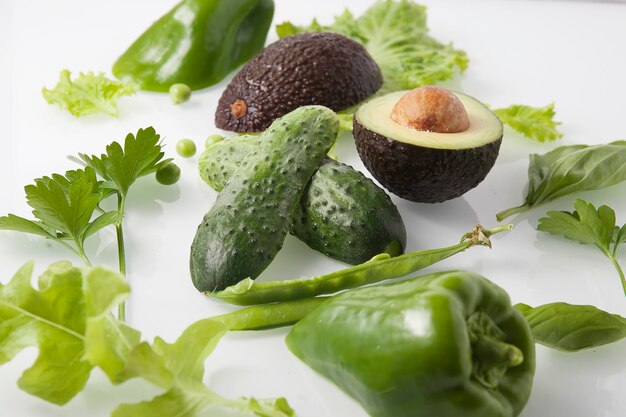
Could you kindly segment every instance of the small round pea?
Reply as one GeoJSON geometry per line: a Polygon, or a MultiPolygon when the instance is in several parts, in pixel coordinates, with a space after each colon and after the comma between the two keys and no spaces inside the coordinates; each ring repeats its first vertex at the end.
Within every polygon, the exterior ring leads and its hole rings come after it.
{"type": "Polygon", "coordinates": [[[193,140],[189,139],[182,139],[177,142],[176,147],[177,152],[180,156],[185,158],[189,158],[195,155],[196,151],[196,146],[193,140]]]}
{"type": "Polygon", "coordinates": [[[217,143],[225,139],[225,137],[221,135],[217,134],[215,134],[206,138],[205,142],[205,146],[209,146],[213,144],[217,143]]]}
{"type": "Polygon", "coordinates": [[[170,162],[161,167],[157,170],[155,175],[158,182],[164,185],[170,185],[174,184],[179,180],[181,171],[179,167],[174,163],[170,162]]]}
{"type": "Polygon", "coordinates": [[[170,86],[169,92],[171,100],[175,104],[179,104],[189,100],[191,95],[191,91],[190,87],[185,84],[181,83],[177,83],[170,86]]]}

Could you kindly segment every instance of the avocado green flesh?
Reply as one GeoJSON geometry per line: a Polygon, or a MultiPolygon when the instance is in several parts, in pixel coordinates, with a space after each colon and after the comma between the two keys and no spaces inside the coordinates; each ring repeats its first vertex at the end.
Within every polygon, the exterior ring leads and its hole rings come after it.
{"type": "Polygon", "coordinates": [[[503,133],[503,126],[499,118],[490,110],[476,99],[460,93],[454,92],[464,106],[468,114],[471,126],[465,131],[456,133],[439,133],[427,131],[421,131],[401,125],[391,119],[391,114],[394,106],[407,91],[399,91],[373,99],[360,107],[355,116],[357,121],[367,129],[378,134],[397,141],[412,145],[437,149],[452,149],[450,150],[476,148],[500,139],[503,133]]]}

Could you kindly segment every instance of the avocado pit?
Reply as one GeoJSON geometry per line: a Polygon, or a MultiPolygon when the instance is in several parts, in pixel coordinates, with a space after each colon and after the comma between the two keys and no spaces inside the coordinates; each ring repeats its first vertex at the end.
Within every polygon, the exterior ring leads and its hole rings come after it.
{"type": "Polygon", "coordinates": [[[457,133],[467,130],[470,124],[468,114],[460,100],[451,91],[435,86],[425,86],[410,91],[403,95],[393,108],[390,119],[401,125],[421,131],[427,131],[441,133],[457,133]]]}

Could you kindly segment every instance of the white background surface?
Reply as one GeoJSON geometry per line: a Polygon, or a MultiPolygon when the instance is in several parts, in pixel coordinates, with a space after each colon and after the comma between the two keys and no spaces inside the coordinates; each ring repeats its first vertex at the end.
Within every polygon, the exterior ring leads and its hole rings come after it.
{"type": "MultiPolygon", "coordinates": [[[[111,140],[122,140],[126,133],[151,125],[166,139],[168,155],[176,158],[184,173],[175,187],[163,187],[150,178],[139,182],[131,193],[125,226],[129,277],[133,290],[129,305],[129,321],[150,340],[157,334],[171,341],[188,325],[201,318],[231,310],[229,306],[204,298],[191,285],[188,270],[188,250],[198,223],[217,195],[200,181],[195,169],[197,158],[182,161],[173,150],[178,138],[193,137],[200,149],[206,136],[215,132],[213,118],[216,102],[227,81],[197,93],[185,105],[173,106],[166,94],[144,93],[120,100],[120,119],[99,115],[79,119],[43,101],[41,87],[53,87],[62,68],[78,71],[110,71],[111,64],[142,31],[176,3],[172,0],[87,2],[74,0],[40,1],[0,0],[0,77],[3,87],[0,96],[0,214],[29,215],[22,187],[37,177],[75,167],[65,155],[101,152],[111,140]]],[[[408,228],[408,251],[452,245],[476,223],[496,226],[495,213],[522,202],[529,153],[543,153],[559,145],[579,143],[603,143],[626,137],[624,96],[626,92],[626,4],[536,1],[422,1],[427,5],[432,36],[466,50],[471,60],[469,70],[450,85],[497,107],[517,103],[543,105],[555,100],[565,138],[557,144],[536,144],[506,130],[500,157],[490,175],[478,188],[455,200],[435,205],[415,204],[395,198],[408,228]]],[[[594,305],[626,316],[626,302],[613,266],[596,249],[535,232],[536,221],[549,209],[570,209],[574,195],[514,218],[515,231],[494,238],[494,249],[476,248],[447,260],[427,270],[466,269],[483,274],[509,291],[513,301],[534,305],[555,301],[594,305]]],[[[260,333],[227,335],[209,359],[205,381],[214,390],[227,396],[286,397],[301,417],[366,416],[358,405],[291,355],[283,344],[286,329],[260,333]]],[[[538,364],[533,393],[522,417],[626,417],[626,341],[615,344],[575,354],[558,353],[538,346],[538,364]]],[[[35,358],[36,349],[27,349],[0,370],[0,415],[10,417],[41,416],[107,416],[119,402],[149,399],[158,391],[140,380],[113,388],[99,371],[94,371],[85,391],[64,407],[52,406],[17,389],[16,380],[35,358]]],[[[5,283],[26,260],[35,259],[37,274],[51,262],[69,258],[64,248],[38,238],[10,232],[0,232],[0,281],[5,283]]],[[[339,269],[342,265],[312,251],[296,239],[289,236],[282,251],[261,279],[288,278],[314,275],[339,269]]],[[[303,24],[318,16],[323,23],[348,6],[358,15],[371,1],[326,0],[304,1],[276,0],[276,23],[289,19],[303,24]]],[[[606,189],[578,195],[598,205],[607,204],[616,209],[618,220],[626,223],[626,183],[606,189]]],[[[95,263],[116,266],[115,234],[109,229],[87,246],[95,263]]],[[[337,149],[341,160],[363,170],[351,139],[344,138],[337,149]]],[[[619,257],[626,265],[626,252],[619,257]]],[[[269,40],[277,39],[272,29],[269,40]]]]}

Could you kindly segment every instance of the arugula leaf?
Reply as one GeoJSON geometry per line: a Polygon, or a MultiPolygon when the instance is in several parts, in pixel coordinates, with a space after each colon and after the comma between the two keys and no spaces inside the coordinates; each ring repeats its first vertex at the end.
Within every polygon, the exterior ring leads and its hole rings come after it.
{"type": "Polygon", "coordinates": [[[33,184],[25,186],[25,191],[28,204],[33,208],[33,214],[38,221],[33,221],[11,214],[7,216],[0,217],[0,230],[9,230],[37,235],[54,240],[70,249],[89,264],[84,251],[84,245],[85,239],[99,230],[118,221],[121,217],[117,211],[103,213],[92,221],[100,199],[100,189],[93,169],[88,167],[83,170],[68,171],[64,176],[57,174],[36,179],[33,184]],[[68,245],[67,240],[74,241],[74,246],[68,245]]]}
{"type": "Polygon", "coordinates": [[[88,319],[103,316],[121,298],[128,294],[128,286],[119,275],[101,268],[82,270],[66,262],[60,262],[50,266],[40,279],[38,290],[33,289],[30,282],[34,264],[29,263],[20,269],[6,286],[0,284],[0,364],[6,363],[24,348],[30,346],[38,346],[39,354],[33,366],[24,372],[18,383],[22,390],[55,404],[64,404],[82,390],[93,367],[85,358],[85,335],[88,319]]]}
{"type": "Polygon", "coordinates": [[[73,115],[78,117],[95,113],[103,112],[115,117],[119,115],[117,107],[117,102],[119,98],[125,95],[131,95],[135,93],[135,87],[129,84],[126,84],[106,78],[103,73],[95,74],[93,72],[81,73],[72,81],[70,77],[71,74],[69,70],[65,69],[60,72],[60,79],[56,86],[52,89],[43,88],[42,93],[44,97],[49,104],[57,104],[62,108],[66,109],[73,115]]]}
{"type": "Polygon", "coordinates": [[[18,383],[24,391],[55,404],[65,404],[83,389],[93,368],[100,367],[114,384],[120,384],[132,378],[140,377],[163,389],[165,393],[148,402],[121,405],[112,414],[117,417],[144,415],[169,417],[173,415],[195,417],[214,407],[223,407],[264,417],[292,417],[293,411],[285,400],[226,399],[212,392],[202,383],[205,360],[228,329],[219,320],[203,319],[187,328],[175,343],[170,344],[157,337],[152,345],[140,340],[140,332],[115,319],[110,311],[129,295],[129,286],[121,275],[103,268],[78,268],[65,261],[50,265],[39,278],[37,290],[30,285],[33,263],[25,264],[7,285],[0,284],[0,365],[8,362],[27,346],[39,347],[39,355],[34,364],[23,374],[18,383]]]}
{"type": "Polygon", "coordinates": [[[190,417],[199,416],[217,407],[223,407],[246,413],[252,413],[264,417],[289,417],[294,415],[292,410],[284,399],[270,400],[241,399],[237,400],[226,399],[212,392],[202,383],[205,361],[227,330],[225,326],[219,322],[211,319],[205,319],[190,325],[174,343],[170,344],[157,337],[152,347],[143,344],[140,349],[140,354],[134,354],[129,361],[128,368],[134,370],[126,375],[144,377],[167,391],[149,401],[136,404],[123,404],[113,412],[112,417],[130,417],[144,415],[168,417],[172,415],[190,417]]]}
{"type": "Polygon", "coordinates": [[[505,108],[495,109],[494,111],[503,122],[522,134],[527,137],[541,142],[554,141],[564,136],[556,128],[562,123],[554,121],[555,112],[554,111],[554,103],[541,108],[524,105],[513,105],[505,108]]]}
{"type": "Polygon", "coordinates": [[[529,182],[527,193],[524,204],[501,211],[496,216],[499,222],[512,215],[520,213],[567,195],[579,192],[604,188],[626,180],[626,141],[617,141],[597,146],[579,145],[563,146],[555,149],[543,155],[531,154],[528,172],[529,182]]]}
{"type": "Polygon", "coordinates": [[[341,15],[336,17],[332,25],[322,26],[315,19],[310,26],[298,27],[289,22],[278,25],[276,29],[280,38],[298,33],[323,31],[339,33],[362,44],[377,63],[382,71],[384,82],[381,93],[413,88],[451,79],[459,71],[463,72],[468,67],[468,58],[464,51],[454,49],[451,45],[441,44],[429,36],[426,21],[426,8],[408,0],[383,0],[374,4],[361,16],[356,18],[347,10],[341,15]]]}
{"type": "Polygon", "coordinates": [[[164,165],[172,161],[172,159],[163,159],[164,154],[159,136],[152,126],[145,129],[139,129],[136,135],[130,133],[126,136],[123,148],[118,142],[114,141],[106,147],[106,153],[99,156],[93,155],[79,154],[78,160],[95,170],[105,181],[104,186],[116,190],[125,198],[131,186],[138,178],[155,172],[164,165]]]}
{"type": "Polygon", "coordinates": [[[578,198],[574,203],[575,211],[571,212],[548,211],[547,216],[539,219],[538,230],[555,235],[559,235],[582,244],[593,244],[597,247],[611,260],[619,275],[626,296],[626,280],[622,269],[618,262],[616,255],[617,246],[624,240],[624,226],[616,235],[615,228],[616,219],[614,210],[607,206],[603,205],[596,210],[592,204],[578,198]]]}
{"type": "Polygon", "coordinates": [[[539,306],[534,308],[524,304],[519,304],[515,306],[526,318],[530,326],[536,342],[551,348],[563,351],[572,352],[595,347],[615,342],[626,337],[626,318],[606,312],[590,305],[573,305],[561,302],[557,302],[539,306]]]}

